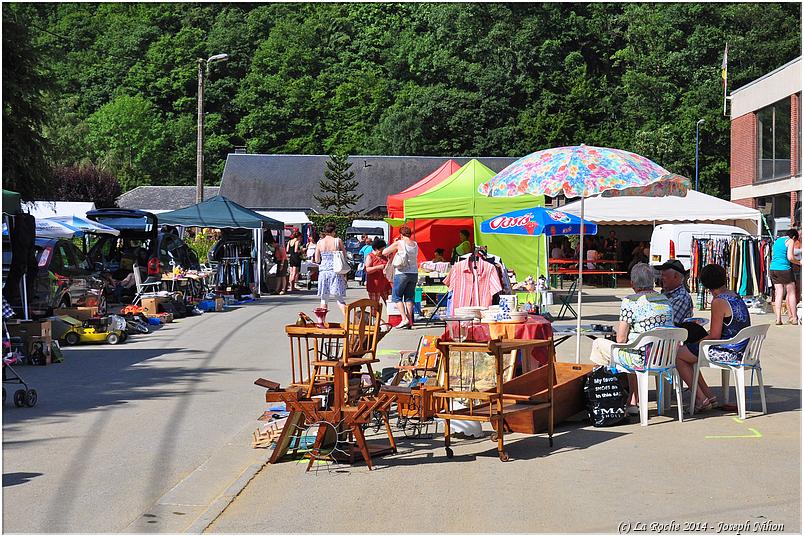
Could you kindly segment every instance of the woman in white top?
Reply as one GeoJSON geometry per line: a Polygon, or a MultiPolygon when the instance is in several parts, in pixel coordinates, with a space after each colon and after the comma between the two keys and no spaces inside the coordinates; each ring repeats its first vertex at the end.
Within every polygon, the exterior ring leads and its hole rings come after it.
{"type": "Polygon", "coordinates": [[[400,231],[400,237],[381,253],[386,256],[394,254],[392,262],[395,268],[391,302],[398,304],[404,302],[404,307],[398,308],[402,319],[398,327],[402,329],[411,329],[413,325],[413,308],[416,286],[418,279],[418,244],[411,239],[412,231],[409,226],[401,226],[400,231]]]}
{"type": "Polygon", "coordinates": [[[320,307],[326,309],[330,298],[334,298],[345,317],[346,311],[346,276],[334,271],[334,256],[337,251],[345,252],[344,242],[336,236],[336,225],[331,222],[325,225],[323,235],[316,245],[314,256],[314,262],[319,264],[318,289],[317,293],[320,298],[320,307]]]}

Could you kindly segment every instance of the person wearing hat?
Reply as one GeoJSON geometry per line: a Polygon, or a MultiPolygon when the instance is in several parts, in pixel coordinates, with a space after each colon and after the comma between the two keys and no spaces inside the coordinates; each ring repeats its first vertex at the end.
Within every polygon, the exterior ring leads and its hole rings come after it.
{"type": "Polygon", "coordinates": [[[698,323],[685,320],[693,317],[693,301],[685,285],[688,274],[680,260],[672,259],[657,267],[661,272],[662,292],[669,300],[673,309],[673,322],[675,326],[687,329],[689,335],[684,344],[695,343],[707,335],[706,330],[698,323]]]}
{"type": "Polygon", "coordinates": [[[672,305],[673,309],[673,320],[676,325],[683,323],[685,319],[692,317],[693,311],[693,302],[691,297],[684,285],[688,274],[680,260],[675,259],[671,259],[658,267],[661,272],[662,292],[668,298],[672,305]]]}

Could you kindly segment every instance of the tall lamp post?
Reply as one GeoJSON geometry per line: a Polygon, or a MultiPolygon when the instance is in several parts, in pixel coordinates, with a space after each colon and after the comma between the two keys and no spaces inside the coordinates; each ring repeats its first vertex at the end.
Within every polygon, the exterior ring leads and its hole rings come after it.
{"type": "Polygon", "coordinates": [[[197,61],[198,67],[198,101],[197,106],[198,110],[197,129],[197,153],[196,202],[199,203],[203,201],[204,181],[204,174],[203,170],[204,162],[204,93],[205,71],[208,71],[208,65],[217,61],[224,61],[228,59],[228,54],[216,54],[205,60],[199,57],[197,61]]]}
{"type": "Polygon", "coordinates": [[[696,135],[695,158],[695,190],[698,191],[699,189],[699,132],[700,126],[706,121],[703,119],[699,119],[696,124],[696,135]]]}

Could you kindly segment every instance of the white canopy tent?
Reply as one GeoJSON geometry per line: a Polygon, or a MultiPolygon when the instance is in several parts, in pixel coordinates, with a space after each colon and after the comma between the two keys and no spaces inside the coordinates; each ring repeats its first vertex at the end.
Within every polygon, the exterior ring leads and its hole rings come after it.
{"type": "Polygon", "coordinates": [[[271,211],[261,210],[254,210],[259,214],[284,223],[286,225],[303,225],[312,223],[303,211],[285,211],[275,210],[271,211]]]}
{"type": "MultiPolygon", "coordinates": [[[[652,197],[632,196],[610,197],[593,197],[585,200],[584,218],[603,225],[656,225],[666,223],[717,223],[737,226],[756,236],[761,234],[762,226],[762,219],[760,211],[695,191],[690,190],[685,197],[652,197]]],[[[580,216],[580,200],[562,206],[561,211],[580,216]]]]}
{"type": "Polygon", "coordinates": [[[60,217],[65,216],[76,216],[85,217],[87,212],[96,209],[94,202],[77,202],[55,201],[36,201],[23,204],[23,209],[26,210],[37,219],[48,218],[56,216],[60,217]]]}

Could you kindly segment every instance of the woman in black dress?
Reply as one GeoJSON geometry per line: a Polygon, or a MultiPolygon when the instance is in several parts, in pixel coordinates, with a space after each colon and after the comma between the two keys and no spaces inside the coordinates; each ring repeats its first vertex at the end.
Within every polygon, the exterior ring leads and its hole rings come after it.
{"type": "Polygon", "coordinates": [[[301,233],[297,230],[293,234],[291,239],[288,243],[287,248],[289,259],[290,272],[289,285],[289,291],[292,292],[296,291],[296,287],[300,274],[302,259],[303,246],[301,241],[302,237],[301,233]]]}

